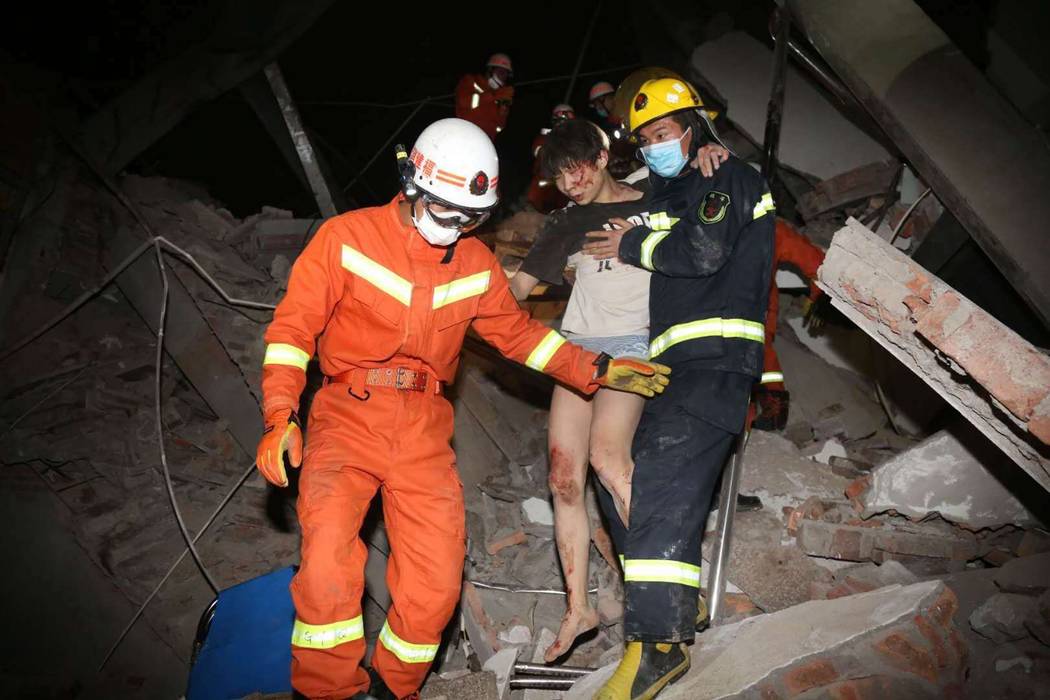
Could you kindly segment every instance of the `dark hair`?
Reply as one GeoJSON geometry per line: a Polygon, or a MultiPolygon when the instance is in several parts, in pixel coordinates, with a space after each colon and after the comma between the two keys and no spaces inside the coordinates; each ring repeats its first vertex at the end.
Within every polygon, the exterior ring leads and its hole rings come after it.
{"type": "Polygon", "coordinates": [[[544,141],[540,154],[540,167],[543,177],[554,178],[564,169],[571,168],[581,164],[594,164],[602,151],[607,149],[597,126],[585,119],[571,119],[555,125],[544,141]]]}

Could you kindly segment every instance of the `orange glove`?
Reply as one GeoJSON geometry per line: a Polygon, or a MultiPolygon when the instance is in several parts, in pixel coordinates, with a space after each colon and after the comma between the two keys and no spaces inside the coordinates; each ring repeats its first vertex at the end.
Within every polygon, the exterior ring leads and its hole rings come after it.
{"type": "Polygon", "coordinates": [[[603,353],[596,360],[598,371],[595,381],[601,386],[651,397],[662,392],[669,383],[668,375],[672,372],[670,368],[664,365],[647,361],[636,357],[625,357],[614,359],[603,353]]]}
{"type": "Polygon", "coordinates": [[[299,418],[291,409],[279,409],[266,416],[263,434],[257,449],[256,465],[266,480],[277,486],[284,487],[288,485],[287,475],[284,465],[284,453],[288,452],[289,462],[292,467],[298,468],[302,464],[303,442],[299,418]]]}

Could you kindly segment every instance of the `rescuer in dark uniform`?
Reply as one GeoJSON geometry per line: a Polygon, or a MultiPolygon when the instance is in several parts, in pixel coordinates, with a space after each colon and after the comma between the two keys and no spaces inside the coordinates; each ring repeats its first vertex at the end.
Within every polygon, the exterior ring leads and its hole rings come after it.
{"type": "Polygon", "coordinates": [[[703,124],[713,130],[696,90],[682,79],[664,78],[644,82],[632,103],[628,119],[650,171],[652,194],[648,227],[612,219],[617,231],[590,232],[591,242],[583,250],[599,259],[614,257],[652,271],[650,292],[650,357],[672,368],[675,381],[664,395],[647,403],[633,442],[634,471],[628,524],[621,523],[607,494],[602,493],[604,509],[623,560],[626,602],[625,623],[626,650],[618,669],[595,698],[599,700],[650,699],[689,669],[690,657],[686,644],[695,638],[701,554],[700,543],[714,489],[735,437],[743,430],[751,392],[763,369],[764,325],[774,244],[774,204],[766,182],[750,166],[732,156],[709,178],[687,165],[702,144],[703,124]]]}

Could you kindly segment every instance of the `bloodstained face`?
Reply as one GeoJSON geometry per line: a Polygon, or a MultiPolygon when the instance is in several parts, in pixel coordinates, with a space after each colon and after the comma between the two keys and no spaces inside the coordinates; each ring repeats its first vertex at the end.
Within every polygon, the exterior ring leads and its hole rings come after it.
{"type": "Polygon", "coordinates": [[[585,205],[593,202],[601,189],[602,181],[602,172],[605,168],[607,161],[607,155],[603,152],[595,163],[582,162],[562,169],[554,179],[555,184],[558,190],[578,205],[585,205]]]}

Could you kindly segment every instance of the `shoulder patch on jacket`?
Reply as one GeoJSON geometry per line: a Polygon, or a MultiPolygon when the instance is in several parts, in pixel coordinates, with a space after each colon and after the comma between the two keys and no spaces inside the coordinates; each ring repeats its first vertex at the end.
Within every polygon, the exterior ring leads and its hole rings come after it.
{"type": "Polygon", "coordinates": [[[700,221],[706,224],[712,224],[717,223],[724,219],[726,212],[731,201],[729,195],[715,190],[711,190],[704,195],[699,210],[699,217],[700,221]]]}

